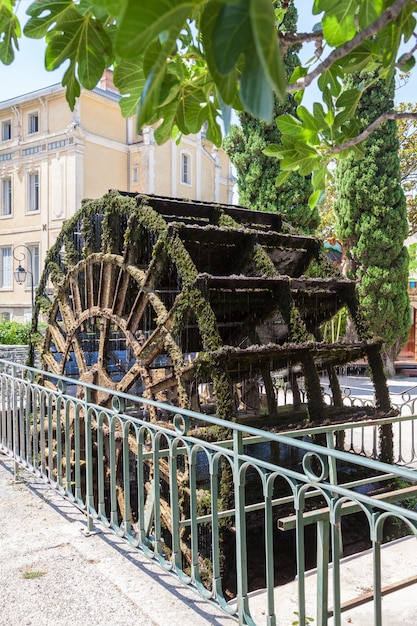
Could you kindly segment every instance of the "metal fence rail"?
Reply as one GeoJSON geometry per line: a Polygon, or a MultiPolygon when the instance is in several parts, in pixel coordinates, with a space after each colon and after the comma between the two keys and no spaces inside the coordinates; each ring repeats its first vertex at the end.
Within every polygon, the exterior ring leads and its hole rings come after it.
{"type": "MultiPolygon", "coordinates": [[[[391,466],[365,456],[337,449],[341,433],[363,425],[348,424],[278,435],[114,391],[111,407],[102,407],[89,401],[92,390],[101,389],[82,382],[75,389],[73,381],[0,360],[0,450],[54,487],[86,513],[89,530],[99,523],[113,530],[178,579],[243,624],[289,625],[295,617],[281,614],[274,589],[280,581],[276,565],[283,550],[282,533],[293,533],[294,570],[298,583],[298,624],[306,624],[305,583],[304,576],[312,550],[306,551],[306,529],[310,524],[316,527],[315,564],[318,569],[316,625],[327,625],[330,613],[336,626],[341,624],[342,601],[340,584],[343,550],[342,516],[360,511],[374,555],[374,625],[382,625],[380,552],[389,520],[393,518],[411,533],[417,534],[417,512],[404,503],[417,492],[415,472],[407,467],[391,466]],[[252,591],[257,587],[265,588],[262,623],[252,612],[252,591]],[[389,494],[378,499],[363,492],[368,483],[389,486],[389,494]],[[332,575],[333,607],[328,606],[328,561],[333,562],[332,575]]],[[[414,416],[408,419],[414,437],[414,416]]]]}

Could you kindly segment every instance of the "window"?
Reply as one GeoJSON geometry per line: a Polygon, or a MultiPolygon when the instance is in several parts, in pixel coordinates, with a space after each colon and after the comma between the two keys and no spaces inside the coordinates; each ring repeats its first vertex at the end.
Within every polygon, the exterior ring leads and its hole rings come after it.
{"type": "Polygon", "coordinates": [[[4,179],[3,177],[1,185],[2,189],[1,206],[1,216],[10,216],[12,213],[12,181],[10,177],[4,179]]]}
{"type": "MultiPolygon", "coordinates": [[[[33,285],[34,287],[38,286],[39,282],[40,257],[39,252],[39,244],[28,244],[27,247],[30,252],[27,257],[28,265],[27,269],[33,273],[33,285]],[[30,267],[30,263],[32,263],[32,267],[30,267]]],[[[26,287],[29,288],[31,287],[31,278],[29,272],[26,281],[26,287]]]]}
{"type": "Polygon", "coordinates": [[[138,169],[139,168],[135,167],[132,170],[132,182],[134,183],[138,183],[138,169]]]}
{"type": "Polygon", "coordinates": [[[191,183],[191,159],[189,155],[185,153],[181,153],[181,183],[190,185],[191,183]]]}
{"type": "Polygon", "coordinates": [[[12,247],[2,247],[0,250],[0,288],[12,288],[12,247]]]}
{"type": "Polygon", "coordinates": [[[28,176],[28,205],[27,212],[34,212],[39,211],[39,176],[38,172],[34,173],[30,173],[28,176]]]}
{"type": "Polygon", "coordinates": [[[6,141],[11,139],[11,120],[7,120],[2,122],[2,141],[6,141]]]}
{"type": "Polygon", "coordinates": [[[39,115],[36,111],[36,113],[33,113],[29,114],[28,119],[28,130],[29,134],[36,133],[39,131],[39,115]]]}

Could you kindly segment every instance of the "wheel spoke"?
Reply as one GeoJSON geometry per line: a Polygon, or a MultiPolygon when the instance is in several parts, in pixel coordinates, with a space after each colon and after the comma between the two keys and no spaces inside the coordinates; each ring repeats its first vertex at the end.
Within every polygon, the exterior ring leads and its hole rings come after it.
{"type": "Polygon", "coordinates": [[[62,298],[58,302],[58,306],[65,329],[68,330],[72,327],[74,327],[76,323],[76,316],[74,316],[74,312],[70,302],[68,294],[64,293],[62,298]]]}
{"type": "Polygon", "coordinates": [[[164,346],[165,340],[168,334],[168,330],[163,326],[158,326],[148,339],[142,346],[140,352],[140,361],[145,365],[149,366],[156,357],[161,354],[164,346]]]}
{"type": "Polygon", "coordinates": [[[104,287],[103,282],[103,273],[104,269],[103,266],[103,262],[101,262],[100,265],[99,278],[98,282],[97,297],[97,302],[99,306],[101,303],[102,291],[104,287]]]}
{"type": "Polygon", "coordinates": [[[93,267],[86,263],[85,268],[85,280],[86,302],[86,309],[91,309],[94,305],[94,276],[93,267]]]}
{"type": "Polygon", "coordinates": [[[101,308],[107,309],[111,308],[113,295],[115,292],[115,277],[116,267],[111,263],[102,263],[101,281],[99,297],[99,301],[101,308]]]}
{"type": "Polygon", "coordinates": [[[112,309],[115,314],[116,315],[121,317],[123,314],[123,308],[125,304],[126,298],[128,291],[130,279],[130,275],[125,271],[120,270],[115,289],[113,302],[112,309]]]}
{"type": "Polygon", "coordinates": [[[136,362],[117,384],[116,387],[117,391],[123,392],[127,392],[130,388],[138,379],[142,377],[143,369],[140,365],[136,362]]]}
{"type": "Polygon", "coordinates": [[[62,329],[61,328],[55,319],[49,326],[49,331],[56,347],[59,352],[63,353],[66,348],[66,342],[65,338],[62,333],[62,329]]]}
{"type": "Polygon", "coordinates": [[[53,354],[49,352],[45,352],[42,357],[43,359],[43,364],[45,368],[54,373],[58,375],[62,375],[61,363],[58,363],[53,356],[53,354]]]}
{"type": "Polygon", "coordinates": [[[137,330],[145,310],[148,303],[148,299],[147,295],[144,291],[140,290],[137,295],[131,311],[128,318],[126,323],[127,327],[130,332],[135,333],[137,330]]]}
{"type": "Polygon", "coordinates": [[[111,324],[109,319],[105,318],[101,318],[100,325],[100,333],[98,351],[98,363],[100,367],[105,368],[107,360],[107,353],[109,341],[110,327],[111,324]]]}
{"type": "Polygon", "coordinates": [[[79,317],[82,312],[82,307],[80,291],[78,282],[71,276],[69,283],[69,288],[71,293],[71,297],[72,307],[75,318],[79,317]]]}
{"type": "Polygon", "coordinates": [[[73,351],[76,361],[80,377],[87,371],[87,367],[83,349],[77,336],[74,335],[71,343],[73,351]]]}

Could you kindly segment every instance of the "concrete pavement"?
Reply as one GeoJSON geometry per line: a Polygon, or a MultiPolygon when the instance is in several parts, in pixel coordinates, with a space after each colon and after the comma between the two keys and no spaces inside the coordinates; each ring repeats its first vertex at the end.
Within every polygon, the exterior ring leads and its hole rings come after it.
{"type": "Polygon", "coordinates": [[[14,482],[13,463],[0,453],[0,626],[77,626],[81,624],[104,624],[108,626],[126,626],[130,624],[141,626],[225,626],[236,622],[205,601],[150,562],[136,550],[107,530],[86,537],[86,517],[75,507],[46,485],[28,473],[19,470],[20,482],[14,482]]]}

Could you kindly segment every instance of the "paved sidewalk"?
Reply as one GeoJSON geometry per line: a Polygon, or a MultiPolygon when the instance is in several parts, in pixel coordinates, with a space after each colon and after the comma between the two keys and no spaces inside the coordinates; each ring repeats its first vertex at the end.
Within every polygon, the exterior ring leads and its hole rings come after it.
{"type": "Polygon", "coordinates": [[[163,572],[132,547],[107,530],[95,535],[85,537],[86,519],[81,512],[49,487],[26,472],[20,471],[21,482],[14,482],[13,463],[0,452],[0,626],[70,626],[87,625],[126,626],[132,624],[139,626],[221,626],[237,623],[209,603],[204,601],[169,575],[163,572]]]}

